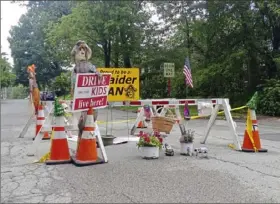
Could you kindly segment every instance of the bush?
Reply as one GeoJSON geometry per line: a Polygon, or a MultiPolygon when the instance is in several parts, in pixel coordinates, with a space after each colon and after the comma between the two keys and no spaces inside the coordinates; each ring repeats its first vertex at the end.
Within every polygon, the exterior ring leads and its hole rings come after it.
{"type": "Polygon", "coordinates": [[[273,79],[268,81],[267,82],[263,87],[262,91],[260,91],[259,96],[258,107],[258,111],[259,113],[271,116],[280,116],[280,80],[273,79]]]}
{"type": "Polygon", "coordinates": [[[55,93],[58,97],[63,96],[65,96],[70,93],[71,85],[71,72],[62,72],[58,77],[57,75],[51,85],[51,87],[55,92],[55,93]]]}
{"type": "Polygon", "coordinates": [[[24,86],[20,84],[21,85],[19,85],[15,87],[13,87],[10,89],[8,94],[9,94],[8,98],[15,99],[23,99],[27,97],[29,95],[29,91],[28,87],[24,87],[24,86]]]}

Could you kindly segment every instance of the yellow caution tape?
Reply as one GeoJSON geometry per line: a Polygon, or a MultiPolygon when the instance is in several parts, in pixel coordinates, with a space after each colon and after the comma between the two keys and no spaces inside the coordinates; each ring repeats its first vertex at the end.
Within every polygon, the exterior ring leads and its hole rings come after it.
{"type": "Polygon", "coordinates": [[[252,125],[251,112],[249,108],[248,107],[247,117],[246,126],[246,130],[249,136],[251,142],[255,151],[256,153],[257,151],[257,149],[254,142],[252,129],[253,123],[252,125]]]}
{"type": "Polygon", "coordinates": [[[109,123],[107,124],[112,123],[123,123],[133,121],[136,119],[129,119],[127,120],[121,120],[115,121],[111,121],[105,122],[107,121],[97,121],[97,124],[104,124],[109,123]]]}
{"type": "MultiPolygon", "coordinates": [[[[50,150],[49,152],[42,156],[39,160],[34,162],[35,163],[43,163],[50,158],[50,150]]],[[[51,145],[52,143],[52,142],[54,131],[52,131],[50,141],[51,145]]]]}
{"type": "Polygon", "coordinates": [[[228,147],[235,150],[236,148],[234,144],[228,144],[228,147]]]}
{"type": "Polygon", "coordinates": [[[37,161],[34,163],[43,163],[47,160],[48,160],[50,156],[50,152],[47,153],[43,156],[37,161]]]}
{"type": "MultiPolygon", "coordinates": [[[[238,107],[230,110],[231,111],[235,111],[247,108],[247,106],[240,106],[242,107],[238,107]]],[[[191,119],[196,119],[205,117],[209,117],[207,116],[191,116],[191,119]]],[[[219,113],[218,111],[218,115],[222,114],[223,112],[224,114],[224,111],[220,111],[219,113]]]]}

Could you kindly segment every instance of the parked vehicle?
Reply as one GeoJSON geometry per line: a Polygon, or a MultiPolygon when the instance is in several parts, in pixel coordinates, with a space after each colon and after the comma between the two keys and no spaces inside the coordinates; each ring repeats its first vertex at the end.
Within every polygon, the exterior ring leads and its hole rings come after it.
{"type": "Polygon", "coordinates": [[[55,99],[55,92],[51,91],[42,91],[44,92],[40,92],[40,97],[41,101],[54,101],[55,99]]]}

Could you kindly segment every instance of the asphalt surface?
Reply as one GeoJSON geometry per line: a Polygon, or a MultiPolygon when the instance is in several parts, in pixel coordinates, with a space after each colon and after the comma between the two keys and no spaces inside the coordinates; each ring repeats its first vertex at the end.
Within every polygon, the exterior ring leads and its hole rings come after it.
{"type": "MultiPolygon", "coordinates": [[[[234,151],[226,146],[233,141],[224,121],[217,121],[205,145],[199,144],[207,124],[206,120],[194,120],[189,122],[188,127],[196,130],[195,147],[206,146],[209,150],[208,159],[197,157],[187,157],[179,155],[179,128],[175,126],[166,141],[175,148],[175,156],[167,157],[161,152],[160,158],[156,160],[145,160],[140,157],[134,142],[106,147],[109,163],[85,167],[76,167],[71,164],[48,166],[44,164],[36,164],[32,163],[36,158],[45,153],[49,147],[49,141],[42,141],[35,157],[26,156],[27,150],[31,145],[35,130],[35,121],[30,128],[24,138],[17,138],[30,116],[28,101],[24,100],[1,101],[1,204],[10,202],[17,203],[113,203],[253,203],[280,203],[280,197],[280,120],[269,120],[259,121],[259,128],[263,147],[268,149],[268,153],[246,153],[234,151]]],[[[115,122],[108,124],[107,133],[118,137],[133,138],[127,134],[133,122],[126,120],[135,118],[136,114],[122,111],[111,110],[108,119],[115,122]]],[[[102,134],[105,134],[106,111],[102,109],[99,113],[99,124],[102,134]]],[[[246,124],[237,122],[237,128],[241,144],[246,124]]],[[[69,143],[70,147],[74,150],[75,144],[69,143]]]]}

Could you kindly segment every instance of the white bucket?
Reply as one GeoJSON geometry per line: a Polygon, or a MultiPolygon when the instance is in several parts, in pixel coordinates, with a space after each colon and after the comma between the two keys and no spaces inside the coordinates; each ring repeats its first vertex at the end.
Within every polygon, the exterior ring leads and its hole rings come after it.
{"type": "Polygon", "coordinates": [[[181,148],[180,150],[181,154],[192,156],[193,154],[194,146],[193,148],[193,143],[180,143],[181,148]]]}
{"type": "Polygon", "coordinates": [[[139,150],[141,154],[142,158],[159,158],[159,147],[140,147],[139,150]]]}

